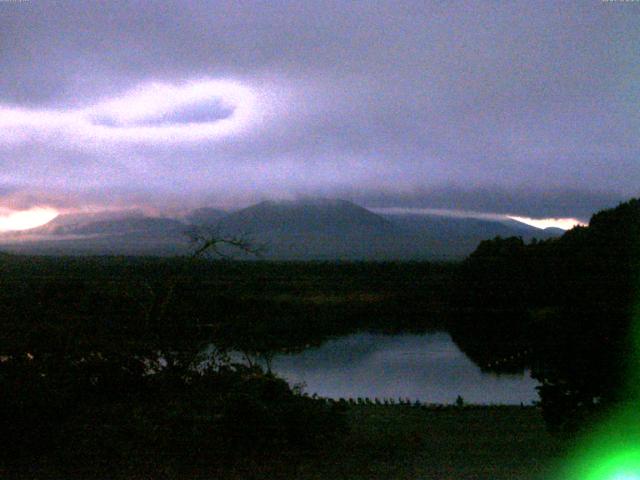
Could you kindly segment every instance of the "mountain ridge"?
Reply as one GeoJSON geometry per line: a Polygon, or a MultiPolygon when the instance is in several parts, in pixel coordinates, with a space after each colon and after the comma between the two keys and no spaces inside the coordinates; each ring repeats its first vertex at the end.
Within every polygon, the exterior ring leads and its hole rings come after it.
{"type": "Polygon", "coordinates": [[[519,222],[504,222],[481,219],[409,214],[378,214],[347,200],[315,198],[311,199],[260,202],[239,210],[228,212],[209,207],[198,208],[179,218],[151,217],[138,210],[60,216],[46,225],[16,234],[3,236],[3,243],[13,251],[42,253],[164,255],[187,254],[191,248],[187,233],[191,228],[221,236],[244,236],[257,244],[266,245],[265,258],[276,260],[413,260],[462,258],[472,252],[480,241],[499,236],[521,236],[525,239],[556,237],[558,232],[541,230],[519,222]]]}
{"type": "Polygon", "coordinates": [[[264,201],[231,213],[220,220],[219,224],[220,230],[232,233],[250,233],[283,232],[297,233],[308,232],[331,232],[342,233],[347,230],[362,229],[389,229],[392,225],[382,217],[364,208],[346,200],[332,199],[315,199],[298,201],[264,201]]]}

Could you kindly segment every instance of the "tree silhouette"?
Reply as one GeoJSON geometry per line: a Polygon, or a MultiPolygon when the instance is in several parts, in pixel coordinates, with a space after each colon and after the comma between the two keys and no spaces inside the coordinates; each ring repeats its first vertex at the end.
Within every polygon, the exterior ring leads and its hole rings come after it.
{"type": "Polygon", "coordinates": [[[495,369],[501,357],[522,359],[510,367],[530,367],[534,377],[540,381],[540,403],[549,425],[556,430],[571,431],[587,424],[588,420],[623,399],[629,390],[625,388],[633,357],[631,329],[634,303],[638,295],[637,287],[640,271],[640,200],[634,199],[615,208],[593,214],[588,227],[575,227],[559,238],[525,245],[519,238],[497,239],[483,242],[461,267],[458,288],[461,313],[452,327],[453,337],[463,350],[484,368],[495,369]]]}

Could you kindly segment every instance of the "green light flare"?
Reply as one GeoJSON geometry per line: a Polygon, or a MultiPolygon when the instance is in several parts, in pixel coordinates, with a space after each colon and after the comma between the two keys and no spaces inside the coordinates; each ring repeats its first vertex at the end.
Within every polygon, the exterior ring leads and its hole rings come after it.
{"type": "Polygon", "coordinates": [[[636,449],[628,452],[606,455],[602,458],[589,459],[582,465],[577,467],[570,475],[564,478],[579,480],[640,480],[640,452],[636,449]]]}
{"type": "Polygon", "coordinates": [[[631,334],[632,336],[632,356],[629,369],[627,373],[628,379],[627,387],[629,396],[637,400],[640,399],[640,299],[635,305],[633,311],[631,334]]]}
{"type": "MultiPolygon", "coordinates": [[[[615,407],[590,431],[583,436],[574,440],[570,455],[556,471],[557,476],[552,476],[553,480],[640,480],[640,240],[640,228],[638,224],[638,209],[640,202],[636,199],[618,208],[615,215],[620,214],[619,232],[626,236],[611,239],[612,254],[619,247],[622,254],[619,261],[630,262],[626,265],[618,265],[626,273],[631,271],[634,278],[636,301],[628,312],[631,322],[627,331],[626,346],[611,346],[611,348],[622,348],[621,352],[610,352],[614,355],[621,353],[625,355],[624,386],[621,397],[622,403],[615,407]]],[[[613,305],[614,316],[620,313],[615,310],[621,305],[613,305]]],[[[613,266],[619,260],[613,258],[613,266]]]]}
{"type": "Polygon", "coordinates": [[[556,480],[640,480],[640,301],[634,307],[631,332],[632,338],[632,356],[627,375],[626,397],[628,401],[613,412],[597,427],[585,437],[579,443],[562,474],[556,480]]]}
{"type": "Polygon", "coordinates": [[[614,414],[599,427],[583,440],[565,468],[563,473],[557,480],[640,480],[640,413],[636,405],[629,405],[614,414]]]}

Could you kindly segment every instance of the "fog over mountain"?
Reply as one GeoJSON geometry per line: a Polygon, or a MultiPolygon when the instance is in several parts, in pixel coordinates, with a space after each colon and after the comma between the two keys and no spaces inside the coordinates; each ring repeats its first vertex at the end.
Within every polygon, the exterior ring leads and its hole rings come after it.
{"type": "MultiPolygon", "coordinates": [[[[195,230],[221,237],[243,237],[257,247],[263,247],[260,258],[284,260],[408,260],[461,258],[471,252],[481,240],[498,236],[521,236],[526,239],[553,237],[561,232],[541,230],[509,219],[491,221],[469,218],[456,218],[434,215],[381,215],[348,201],[336,199],[306,199],[297,201],[265,201],[237,211],[228,212],[207,208],[198,209],[182,218],[150,217],[139,211],[133,211],[61,216],[44,226],[17,234],[5,234],[0,239],[5,250],[27,253],[70,254],[177,255],[192,252],[189,233],[195,230]]],[[[250,258],[240,252],[229,252],[243,258],[250,258]]]]}
{"type": "Polygon", "coordinates": [[[335,199],[308,199],[296,201],[265,201],[230,214],[222,219],[219,223],[220,228],[225,232],[236,233],[246,232],[256,234],[269,233],[292,234],[317,232],[327,234],[333,233],[340,235],[349,232],[384,232],[393,230],[392,224],[381,217],[364,208],[347,201],[335,199]]]}

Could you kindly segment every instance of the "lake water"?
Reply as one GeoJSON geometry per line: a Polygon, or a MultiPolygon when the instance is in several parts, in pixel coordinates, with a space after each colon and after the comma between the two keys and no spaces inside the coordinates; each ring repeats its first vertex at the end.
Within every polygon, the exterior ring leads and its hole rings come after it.
{"type": "Polygon", "coordinates": [[[522,375],[497,375],[484,373],[458,349],[447,333],[388,335],[359,333],[328,341],[318,348],[309,349],[297,354],[275,356],[272,362],[273,371],[291,383],[304,383],[306,393],[337,399],[363,397],[376,398],[407,398],[427,403],[452,404],[460,394],[467,403],[496,404],[529,404],[537,399],[536,383],[527,372],[522,375]]]}

